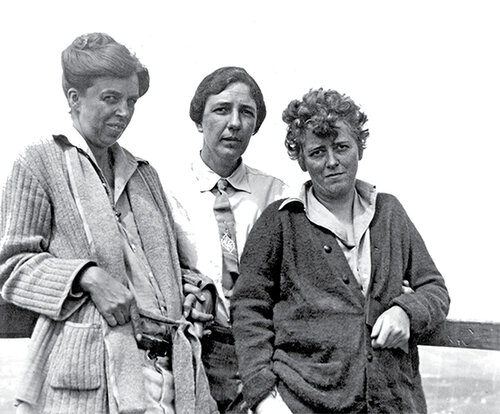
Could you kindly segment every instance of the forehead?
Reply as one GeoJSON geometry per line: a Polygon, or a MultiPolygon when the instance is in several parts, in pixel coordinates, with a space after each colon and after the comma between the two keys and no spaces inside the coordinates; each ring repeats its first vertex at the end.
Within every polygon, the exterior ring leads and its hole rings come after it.
{"type": "Polygon", "coordinates": [[[335,143],[343,141],[349,141],[355,143],[356,140],[352,133],[350,127],[346,123],[342,121],[338,121],[335,125],[335,129],[338,133],[336,137],[334,135],[330,135],[325,137],[320,137],[314,134],[311,129],[307,129],[304,135],[304,145],[307,146],[323,144],[330,143],[335,143]]]}
{"type": "Polygon", "coordinates": [[[256,108],[256,104],[255,101],[251,95],[250,87],[244,83],[240,82],[229,84],[221,93],[214,95],[210,95],[207,99],[206,106],[210,106],[215,104],[224,102],[233,104],[237,104],[249,106],[256,108]]]}
{"type": "Polygon", "coordinates": [[[137,74],[133,73],[130,77],[125,78],[109,77],[100,77],[95,80],[92,85],[86,90],[89,92],[99,93],[106,90],[113,91],[117,92],[124,95],[138,95],[139,91],[139,82],[137,74]]]}

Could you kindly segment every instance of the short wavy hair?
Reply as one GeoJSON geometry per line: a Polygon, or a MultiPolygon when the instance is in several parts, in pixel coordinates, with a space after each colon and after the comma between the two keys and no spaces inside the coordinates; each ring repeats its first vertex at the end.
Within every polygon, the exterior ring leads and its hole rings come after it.
{"type": "Polygon", "coordinates": [[[103,77],[127,78],[136,73],[139,81],[139,96],[143,96],[149,88],[149,73],[146,67],[123,45],[117,42],[110,36],[104,33],[92,33],[79,36],[62,52],[61,59],[63,72],[62,79],[62,84],[65,95],[71,87],[83,91],[92,86],[96,79],[103,77]]]}
{"type": "Polygon", "coordinates": [[[305,133],[308,129],[318,137],[337,136],[337,122],[342,121],[348,126],[354,137],[358,146],[360,158],[366,146],[366,141],[369,135],[368,129],[362,129],[368,118],[354,102],[351,98],[334,90],[325,90],[321,89],[312,89],[300,100],[293,100],[283,112],[282,119],[288,125],[285,143],[289,157],[294,160],[300,157],[305,137],[305,133]]]}
{"type": "Polygon", "coordinates": [[[221,67],[205,77],[198,86],[190,104],[190,118],[198,125],[202,123],[205,106],[209,96],[218,94],[225,90],[229,85],[240,82],[246,84],[250,89],[250,93],[256,104],[257,114],[254,134],[257,133],[266,116],[266,107],[261,89],[256,82],[248,73],[244,68],[229,66],[227,67],[221,67]]]}

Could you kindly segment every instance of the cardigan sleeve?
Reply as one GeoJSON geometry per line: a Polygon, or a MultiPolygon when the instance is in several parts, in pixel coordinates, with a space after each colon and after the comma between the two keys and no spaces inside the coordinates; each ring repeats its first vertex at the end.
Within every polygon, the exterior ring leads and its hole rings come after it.
{"type": "Polygon", "coordinates": [[[424,242],[417,229],[407,215],[402,206],[398,202],[401,212],[397,212],[403,216],[407,234],[408,246],[407,268],[405,274],[405,279],[409,281],[411,288],[416,292],[411,294],[403,294],[395,298],[391,301],[390,306],[397,305],[404,309],[408,315],[410,320],[410,325],[412,333],[418,335],[430,331],[445,320],[449,309],[450,300],[444,279],[438,270],[426,247],[424,242]]]}
{"type": "Polygon", "coordinates": [[[242,256],[240,266],[240,275],[236,283],[231,301],[231,311],[239,368],[243,384],[243,392],[246,402],[253,408],[271,392],[277,382],[277,378],[272,369],[272,359],[274,344],[273,313],[274,304],[279,300],[279,287],[282,252],[282,237],[279,216],[279,201],[270,205],[256,222],[249,235],[242,256]]]}
{"type": "Polygon", "coordinates": [[[88,296],[71,295],[71,290],[74,279],[85,266],[93,262],[86,260],[58,258],[49,253],[49,248],[53,223],[52,218],[53,213],[49,196],[39,181],[21,158],[15,162],[11,174],[5,184],[2,197],[0,225],[1,236],[0,247],[0,286],[3,285],[2,296],[6,301],[56,320],[66,319],[84,303],[88,296]]]}

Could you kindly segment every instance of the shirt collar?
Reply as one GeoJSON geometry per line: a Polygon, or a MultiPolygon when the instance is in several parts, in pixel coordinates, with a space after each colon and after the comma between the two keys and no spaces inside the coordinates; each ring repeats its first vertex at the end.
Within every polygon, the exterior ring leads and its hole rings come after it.
{"type": "MultiPolygon", "coordinates": [[[[206,165],[199,153],[194,159],[192,163],[192,169],[196,178],[199,190],[201,192],[211,191],[221,177],[206,165]]],[[[235,170],[229,177],[225,177],[234,189],[251,193],[251,188],[248,179],[247,166],[240,160],[238,167],[235,170]]]]}
{"type": "MultiPolygon", "coordinates": [[[[307,217],[312,222],[331,231],[347,245],[347,239],[345,230],[335,216],[324,206],[319,201],[314,195],[312,189],[312,182],[309,180],[302,186],[298,195],[294,197],[290,197],[283,201],[279,208],[280,210],[285,208],[288,204],[297,202],[302,204],[307,217]]],[[[377,192],[375,186],[361,180],[356,180],[355,185],[355,196],[353,208],[353,212],[355,237],[354,243],[357,245],[368,228],[375,214],[375,205],[377,192]]]]}
{"type": "MultiPolygon", "coordinates": [[[[137,168],[139,161],[148,163],[147,161],[137,158],[118,144],[118,143],[114,143],[110,148],[113,156],[115,180],[115,202],[119,198],[125,188],[126,184],[137,168]]],[[[83,137],[73,125],[68,123],[65,127],[63,136],[64,135],[71,146],[75,147],[84,152],[91,158],[93,162],[97,165],[96,159],[86,141],[83,137]]]]}
{"type": "Polygon", "coordinates": [[[309,179],[301,186],[300,190],[296,196],[292,196],[285,199],[281,204],[279,208],[279,211],[283,209],[289,204],[297,202],[297,203],[301,203],[306,211],[307,211],[307,191],[312,187],[312,183],[309,179]]]}
{"type": "Polygon", "coordinates": [[[96,163],[96,160],[90,148],[84,138],[74,126],[71,120],[64,126],[62,135],[65,137],[70,145],[79,149],[89,155],[92,160],[96,163]]]}

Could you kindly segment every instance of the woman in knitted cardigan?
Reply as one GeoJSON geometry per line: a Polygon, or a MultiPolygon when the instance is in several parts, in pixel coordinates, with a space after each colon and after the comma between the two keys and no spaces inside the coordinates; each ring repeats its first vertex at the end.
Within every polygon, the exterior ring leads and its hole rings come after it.
{"type": "Polygon", "coordinates": [[[201,362],[200,344],[192,332],[192,325],[182,317],[181,277],[170,213],[156,171],[145,161],[135,157],[116,143],[132,119],[136,102],[149,88],[149,72],[128,49],[102,32],[79,36],[62,54],[63,86],[70,108],[72,123],[61,133],[29,147],[17,160],[4,189],[1,214],[0,281],[4,283],[2,293],[5,300],[39,314],[31,340],[31,347],[17,396],[19,413],[140,413],[149,412],[208,413],[216,411],[201,362]]]}
{"type": "Polygon", "coordinates": [[[420,377],[417,344],[418,335],[427,332],[445,319],[449,305],[449,297],[442,277],[433,262],[421,237],[396,198],[388,194],[377,194],[374,186],[356,179],[358,161],[362,155],[368,131],[363,129],[366,117],[351,99],[335,91],[311,90],[301,101],[293,100],[282,115],[288,126],[286,144],[289,154],[311,178],[297,197],[275,202],[266,209],[253,228],[246,244],[232,302],[233,330],[245,398],[256,413],[422,413],[427,410],[420,377]],[[405,293],[401,287],[408,282],[413,291],[405,293]]]}

